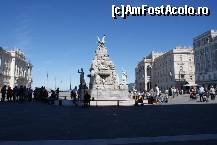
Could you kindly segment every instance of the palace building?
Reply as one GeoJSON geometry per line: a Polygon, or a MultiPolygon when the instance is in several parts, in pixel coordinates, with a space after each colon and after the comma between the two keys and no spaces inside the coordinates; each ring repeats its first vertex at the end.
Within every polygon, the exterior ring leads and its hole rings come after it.
{"type": "Polygon", "coordinates": [[[176,47],[176,48],[169,51],[165,53],[155,53],[153,52],[137,64],[135,75],[136,73],[136,79],[135,81],[136,85],[136,89],[141,92],[148,91],[152,88],[157,84],[162,91],[164,91],[170,88],[171,87],[175,87],[181,89],[183,89],[184,85],[188,84],[190,85],[195,84],[195,74],[194,55],[193,48],[181,47],[176,47]]]}
{"type": "Polygon", "coordinates": [[[22,86],[30,87],[32,82],[32,64],[31,64],[27,61],[25,56],[23,52],[19,49],[14,50],[10,51],[6,50],[1,47],[0,48],[0,88],[4,85],[8,85],[13,88],[15,86],[19,86],[24,85],[22,86]]]}
{"type": "Polygon", "coordinates": [[[217,30],[210,30],[198,36],[193,39],[193,45],[195,53],[195,67],[196,83],[200,85],[204,85],[207,87],[211,85],[216,85],[217,83],[217,30]]]}

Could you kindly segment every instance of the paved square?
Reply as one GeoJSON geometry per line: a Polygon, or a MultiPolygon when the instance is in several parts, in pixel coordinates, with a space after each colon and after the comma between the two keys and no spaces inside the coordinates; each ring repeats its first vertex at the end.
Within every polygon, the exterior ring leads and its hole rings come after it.
{"type": "Polygon", "coordinates": [[[25,103],[21,104],[15,103],[0,103],[0,141],[27,141],[50,140],[78,140],[103,139],[128,138],[148,137],[171,136],[207,134],[217,134],[217,118],[216,114],[217,108],[217,104],[173,105],[154,105],[123,107],[93,107],[89,108],[56,106],[38,103],[25,103]]]}

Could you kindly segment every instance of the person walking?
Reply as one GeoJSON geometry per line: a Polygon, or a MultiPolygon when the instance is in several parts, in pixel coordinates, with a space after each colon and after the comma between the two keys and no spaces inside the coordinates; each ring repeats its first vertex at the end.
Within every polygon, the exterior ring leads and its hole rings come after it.
{"type": "Polygon", "coordinates": [[[200,98],[200,102],[204,101],[203,100],[203,96],[205,92],[205,90],[203,86],[200,86],[199,90],[198,94],[199,93],[200,98]]]}
{"type": "Polygon", "coordinates": [[[211,86],[209,92],[210,92],[211,100],[215,100],[215,91],[216,91],[213,86],[211,86]]]}

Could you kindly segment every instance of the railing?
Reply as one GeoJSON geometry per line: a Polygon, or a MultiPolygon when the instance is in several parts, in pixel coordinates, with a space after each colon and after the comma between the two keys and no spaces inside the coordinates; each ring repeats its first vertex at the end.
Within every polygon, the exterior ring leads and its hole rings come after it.
{"type": "Polygon", "coordinates": [[[89,100],[92,101],[96,101],[96,105],[97,107],[98,105],[97,101],[98,102],[117,102],[117,106],[120,106],[120,101],[127,101],[125,100],[120,100],[116,99],[118,100],[89,100]]]}
{"type": "MultiPolygon", "coordinates": [[[[94,106],[98,106],[98,102],[117,102],[117,106],[120,106],[120,102],[123,101],[127,101],[125,100],[121,100],[118,99],[114,100],[90,100],[90,102],[96,102],[96,105],[94,106]]],[[[58,102],[59,106],[63,106],[62,105],[63,102],[61,101],[66,100],[67,96],[61,96],[58,98],[62,98],[64,99],[59,99],[58,102]]],[[[85,101],[83,100],[77,100],[77,102],[81,102],[81,103],[85,101]]],[[[71,101],[73,101],[72,99],[71,101]]]]}

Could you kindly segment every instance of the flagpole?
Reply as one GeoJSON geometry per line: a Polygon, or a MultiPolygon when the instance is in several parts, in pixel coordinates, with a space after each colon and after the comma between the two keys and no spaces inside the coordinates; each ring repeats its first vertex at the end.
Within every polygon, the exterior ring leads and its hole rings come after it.
{"type": "Polygon", "coordinates": [[[46,87],[48,90],[48,71],[47,74],[47,80],[46,87]]]}
{"type": "Polygon", "coordinates": [[[71,90],[71,72],[70,74],[70,92],[71,90]]]}
{"type": "Polygon", "coordinates": [[[56,89],[56,77],[54,78],[55,84],[55,91],[56,89]]]}

